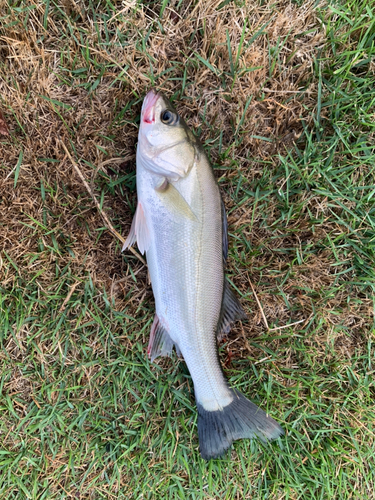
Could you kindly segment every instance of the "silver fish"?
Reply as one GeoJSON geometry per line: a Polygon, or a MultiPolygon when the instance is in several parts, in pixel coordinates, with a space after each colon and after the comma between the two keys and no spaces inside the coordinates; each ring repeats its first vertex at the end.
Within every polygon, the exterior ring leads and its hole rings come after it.
{"type": "Polygon", "coordinates": [[[206,155],[200,143],[166,97],[152,89],[143,100],[136,161],[138,205],[127,240],[124,245],[123,250],[137,242],[140,252],[146,254],[156,306],[156,312],[151,331],[148,353],[152,361],[159,356],[170,355],[174,345],[178,354],[182,354],[192,377],[198,411],[198,431],[201,455],[206,459],[221,456],[236,439],[258,437],[262,440],[276,438],[283,434],[282,428],[262,410],[229,385],[223,373],[218,356],[217,337],[229,331],[231,322],[247,317],[224,276],[224,269],[228,248],[226,215],[217,183],[206,155]]]}

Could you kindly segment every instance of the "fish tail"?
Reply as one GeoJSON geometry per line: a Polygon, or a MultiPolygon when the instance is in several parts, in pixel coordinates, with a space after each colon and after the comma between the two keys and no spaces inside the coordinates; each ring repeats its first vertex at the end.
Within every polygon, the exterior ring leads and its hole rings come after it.
{"type": "Polygon", "coordinates": [[[233,395],[233,401],[222,409],[215,411],[208,411],[204,409],[202,405],[197,402],[198,412],[198,431],[201,454],[203,458],[207,460],[221,456],[231,445],[234,440],[245,438],[252,438],[257,437],[263,441],[275,439],[284,434],[284,432],[280,425],[238,391],[230,389],[233,395]]]}

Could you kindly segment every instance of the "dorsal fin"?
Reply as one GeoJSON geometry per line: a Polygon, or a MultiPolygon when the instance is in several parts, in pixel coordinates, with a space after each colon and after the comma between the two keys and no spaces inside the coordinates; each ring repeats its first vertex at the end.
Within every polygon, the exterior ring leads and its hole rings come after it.
{"type": "Polygon", "coordinates": [[[223,257],[224,263],[226,262],[228,254],[228,225],[226,212],[224,203],[222,198],[221,197],[222,226],[222,243],[223,257]]]}
{"type": "Polygon", "coordinates": [[[224,288],[222,305],[221,310],[220,317],[217,330],[217,337],[219,341],[230,332],[231,327],[231,323],[240,320],[247,319],[246,314],[242,307],[242,306],[232,290],[229,283],[225,276],[224,281],[224,288]]]}

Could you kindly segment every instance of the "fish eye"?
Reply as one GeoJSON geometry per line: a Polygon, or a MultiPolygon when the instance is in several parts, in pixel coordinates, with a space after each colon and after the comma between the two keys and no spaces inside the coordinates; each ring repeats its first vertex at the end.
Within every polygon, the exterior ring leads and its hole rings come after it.
{"type": "Polygon", "coordinates": [[[166,110],[161,113],[161,120],[164,124],[171,125],[177,123],[178,119],[178,115],[168,110],[166,110]]]}

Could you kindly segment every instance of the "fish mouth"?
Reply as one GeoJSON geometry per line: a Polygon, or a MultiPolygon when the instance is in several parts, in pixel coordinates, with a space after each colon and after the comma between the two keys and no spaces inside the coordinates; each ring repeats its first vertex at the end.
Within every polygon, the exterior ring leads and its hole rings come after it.
{"type": "Polygon", "coordinates": [[[148,124],[151,124],[155,122],[155,105],[160,96],[153,88],[148,93],[145,98],[142,106],[141,117],[141,121],[148,124]]]}

